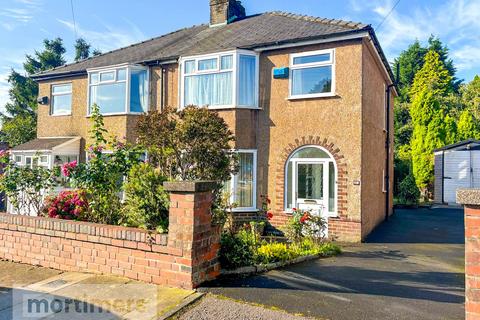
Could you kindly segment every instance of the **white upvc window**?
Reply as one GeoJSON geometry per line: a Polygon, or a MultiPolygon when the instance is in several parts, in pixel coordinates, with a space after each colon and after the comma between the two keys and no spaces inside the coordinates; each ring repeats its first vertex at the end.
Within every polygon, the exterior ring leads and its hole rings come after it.
{"type": "Polygon", "coordinates": [[[24,166],[32,168],[40,167],[49,168],[50,166],[49,160],[50,156],[48,155],[40,155],[36,154],[38,155],[24,156],[25,161],[24,166]]]}
{"type": "Polygon", "coordinates": [[[72,106],[72,83],[64,83],[62,84],[56,84],[52,85],[51,90],[51,102],[50,115],[70,115],[72,106]]]}
{"type": "Polygon", "coordinates": [[[24,164],[23,163],[23,155],[14,155],[14,158],[13,156],[15,164],[20,165],[24,164]]]}
{"type": "Polygon", "coordinates": [[[230,202],[236,204],[236,208],[232,211],[257,211],[256,198],[257,176],[257,150],[237,150],[239,163],[238,172],[234,175],[232,175],[231,179],[225,183],[224,190],[230,197],[230,202]]]}
{"type": "Polygon", "coordinates": [[[182,71],[180,95],[181,97],[181,107],[192,105],[203,107],[206,106],[213,109],[228,108],[258,108],[258,97],[259,87],[258,83],[259,75],[259,59],[257,53],[245,50],[234,50],[234,51],[182,58],[180,62],[182,71]]]}
{"type": "Polygon", "coordinates": [[[96,103],[99,107],[100,111],[103,115],[126,114],[140,114],[148,111],[149,95],[149,71],[147,67],[136,65],[122,65],[118,66],[100,69],[88,69],[89,79],[88,108],[88,113],[90,116],[92,104],[96,103]]]}
{"type": "Polygon", "coordinates": [[[299,53],[290,55],[290,93],[289,97],[292,99],[298,99],[331,96],[335,94],[335,49],[323,50],[299,53]]]}

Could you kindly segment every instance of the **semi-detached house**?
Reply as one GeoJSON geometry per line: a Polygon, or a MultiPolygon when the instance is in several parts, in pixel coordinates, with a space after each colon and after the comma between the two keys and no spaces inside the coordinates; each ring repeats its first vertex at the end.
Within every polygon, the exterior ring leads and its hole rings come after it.
{"type": "Polygon", "coordinates": [[[238,0],[210,0],[211,23],[186,28],[136,44],[32,76],[39,83],[38,138],[14,149],[13,158],[21,165],[52,167],[74,159],[85,161],[85,146],[88,142],[89,116],[92,104],[98,104],[110,133],[134,143],[136,121],[142,113],[171,106],[181,108],[191,104],[217,110],[229,125],[236,138],[235,148],[241,161],[239,171],[227,184],[237,205],[235,216],[248,220],[259,208],[261,195],[269,195],[274,212],[273,225],[283,224],[295,208],[309,209],[322,214],[328,219],[328,234],[340,240],[360,241],[392,212],[393,140],[393,99],[396,93],[392,73],[372,28],[365,24],[278,12],[248,15],[238,0]]]}

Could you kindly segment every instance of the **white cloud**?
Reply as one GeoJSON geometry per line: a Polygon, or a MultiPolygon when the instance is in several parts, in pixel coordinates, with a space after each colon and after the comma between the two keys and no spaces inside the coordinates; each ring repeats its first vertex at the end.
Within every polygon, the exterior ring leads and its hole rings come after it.
{"type": "Polygon", "coordinates": [[[4,8],[0,10],[0,16],[6,17],[16,21],[25,23],[30,21],[33,17],[30,10],[23,8],[4,8]]]}
{"type": "MultiPolygon", "coordinates": [[[[125,28],[117,28],[102,22],[103,29],[97,29],[93,30],[85,29],[77,23],[76,28],[77,32],[80,37],[84,38],[87,42],[91,43],[93,48],[97,48],[104,52],[112,50],[145,40],[145,36],[138,27],[128,20],[124,20],[128,26],[125,28]]],[[[76,26],[72,22],[60,19],[57,19],[57,21],[72,31],[74,31],[76,26]]]]}
{"type": "Polygon", "coordinates": [[[3,112],[5,104],[9,101],[9,95],[8,93],[9,85],[7,81],[7,78],[9,74],[9,70],[4,72],[0,72],[0,112],[3,112]]]}
{"type": "Polygon", "coordinates": [[[14,5],[10,7],[4,6],[0,8],[0,26],[9,31],[13,30],[16,26],[26,24],[30,22],[38,11],[41,10],[42,0],[15,0],[14,5]]]}
{"type": "MultiPolygon", "coordinates": [[[[426,41],[431,34],[438,36],[449,48],[453,59],[459,71],[477,67],[480,60],[480,36],[478,32],[480,28],[480,0],[453,0],[431,8],[425,6],[409,7],[407,13],[399,13],[402,2],[385,20],[377,32],[383,48],[390,59],[396,56],[405,48],[415,40],[426,41]]],[[[386,1],[375,0],[368,3],[367,9],[373,13],[377,24],[383,20],[396,2],[392,0],[386,1]]]]}

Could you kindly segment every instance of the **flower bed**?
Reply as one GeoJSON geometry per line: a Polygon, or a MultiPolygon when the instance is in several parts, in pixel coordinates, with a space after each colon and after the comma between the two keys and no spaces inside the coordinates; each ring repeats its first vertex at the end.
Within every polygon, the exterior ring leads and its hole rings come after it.
{"type": "MultiPolygon", "coordinates": [[[[309,258],[334,255],[341,252],[340,247],[324,239],[326,223],[319,215],[314,215],[308,211],[297,210],[295,208],[291,217],[283,230],[286,236],[285,241],[266,241],[262,236],[264,222],[252,222],[246,225],[240,230],[228,229],[222,234],[220,256],[220,262],[224,270],[229,270],[240,269],[239,274],[246,268],[247,273],[260,270],[269,270],[272,266],[276,267],[309,258]]],[[[271,218],[270,212],[268,208],[269,199],[265,197],[262,207],[262,211],[266,216],[267,220],[271,218]]]]}

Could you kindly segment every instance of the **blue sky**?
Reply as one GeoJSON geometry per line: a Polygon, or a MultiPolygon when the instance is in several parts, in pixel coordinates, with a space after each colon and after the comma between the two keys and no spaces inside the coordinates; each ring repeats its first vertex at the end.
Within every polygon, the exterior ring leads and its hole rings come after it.
{"type": "MultiPolygon", "coordinates": [[[[448,1],[426,0],[401,0],[393,12],[384,20],[386,15],[398,0],[242,0],[248,14],[278,10],[315,16],[351,20],[371,24],[376,30],[383,48],[390,62],[414,40],[426,41],[431,33],[439,36],[448,46],[458,70],[458,77],[469,81],[480,71],[480,0],[454,0],[448,1]],[[383,24],[376,28],[383,19],[383,24]]],[[[209,22],[209,7],[208,0],[72,0],[76,23],[76,33],[88,41],[103,52],[124,46],[188,26],[209,22]]],[[[12,67],[20,71],[25,54],[41,48],[43,38],[63,37],[67,50],[67,58],[70,62],[73,57],[73,45],[75,37],[70,0],[0,0],[0,110],[8,99],[6,77],[12,67]]]]}

